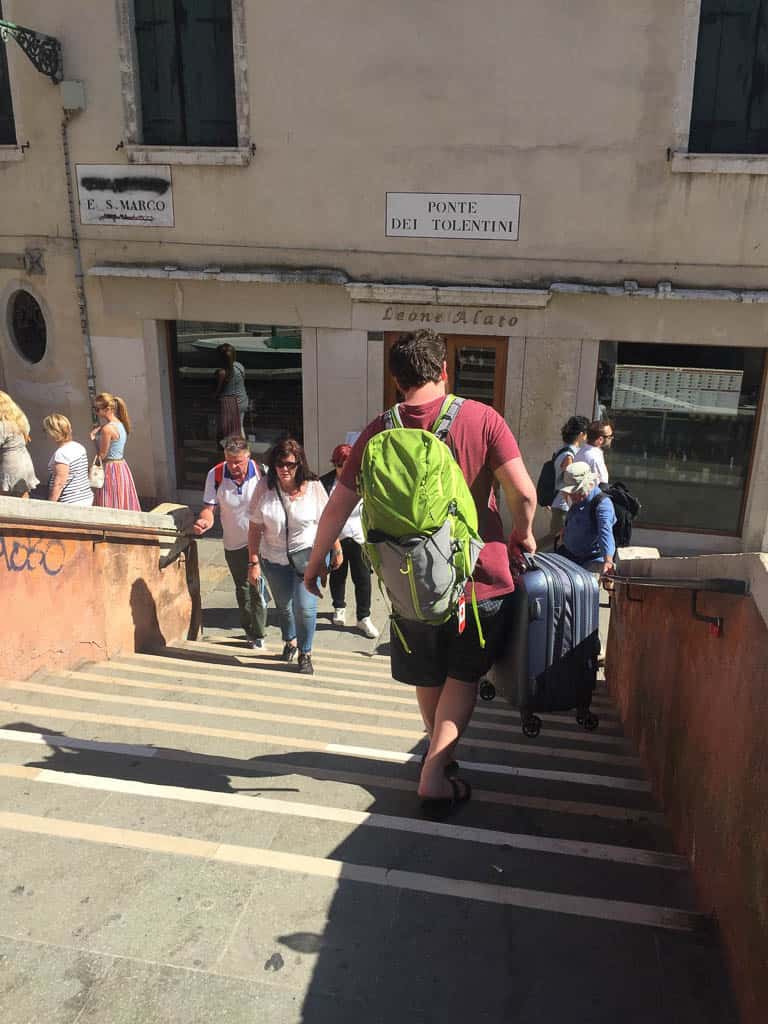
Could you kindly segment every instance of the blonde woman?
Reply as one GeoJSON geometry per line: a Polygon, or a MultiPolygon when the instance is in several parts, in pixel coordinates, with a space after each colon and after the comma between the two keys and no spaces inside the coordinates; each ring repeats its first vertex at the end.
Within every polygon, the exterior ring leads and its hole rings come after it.
{"type": "Polygon", "coordinates": [[[98,506],[140,511],[138,496],[130,468],[124,459],[124,448],[132,426],[125,403],[121,398],[108,393],[99,393],[94,400],[94,409],[100,424],[90,432],[91,439],[95,442],[97,454],[103,459],[105,478],[103,487],[95,491],[94,504],[98,506]]]}
{"type": "Polygon", "coordinates": [[[93,502],[93,493],[90,486],[88,475],[89,467],[87,451],[83,445],[73,440],[71,421],[64,414],[55,413],[46,417],[43,421],[45,432],[58,444],[48,464],[49,474],[49,500],[80,506],[91,506],[93,502]]]}
{"type": "Polygon", "coordinates": [[[0,495],[8,495],[27,499],[31,490],[38,485],[39,481],[35,474],[33,464],[27,448],[30,437],[30,425],[26,416],[6,392],[0,390],[0,495]]]}

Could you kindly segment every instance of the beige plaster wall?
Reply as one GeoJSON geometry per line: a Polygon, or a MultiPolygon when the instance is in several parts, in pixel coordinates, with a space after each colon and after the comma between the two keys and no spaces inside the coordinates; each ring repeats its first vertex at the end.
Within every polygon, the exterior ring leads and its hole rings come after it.
{"type": "MultiPolygon", "coordinates": [[[[258,149],[248,167],[176,166],[173,171],[176,227],[168,229],[93,227],[82,229],[87,263],[116,255],[137,260],[155,240],[169,245],[163,257],[190,257],[189,242],[226,247],[230,261],[272,261],[278,253],[304,262],[341,264],[355,273],[463,280],[538,280],[554,274],[611,279],[621,261],[623,276],[723,284],[760,280],[764,261],[760,248],[768,223],[768,176],[672,174],[665,152],[678,139],[675,111],[686,102],[681,70],[693,6],[681,0],[644,0],[635,6],[524,0],[512,7],[500,0],[422,6],[396,3],[372,10],[341,0],[318,4],[246,1],[251,135],[258,149]],[[384,233],[384,196],[387,191],[519,192],[523,197],[520,242],[478,242],[387,238],[384,233]],[[300,74],[285,74],[287,55],[300,74]]],[[[115,2],[5,0],[6,16],[57,35],[64,46],[66,76],[84,80],[89,108],[71,122],[74,161],[123,163],[128,157],[115,148],[124,137],[115,2]]],[[[14,101],[21,132],[32,144],[21,162],[3,166],[4,185],[23,200],[3,212],[0,233],[67,237],[68,227],[60,163],[58,91],[11,46],[14,101]]]]}

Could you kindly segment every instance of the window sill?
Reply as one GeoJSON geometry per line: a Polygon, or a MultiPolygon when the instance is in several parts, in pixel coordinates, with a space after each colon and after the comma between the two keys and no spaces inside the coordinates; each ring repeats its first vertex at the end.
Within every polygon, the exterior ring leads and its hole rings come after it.
{"type": "Polygon", "coordinates": [[[18,145],[0,145],[0,163],[5,162],[12,162],[24,160],[24,153],[18,145]]]}
{"type": "Polygon", "coordinates": [[[721,174],[768,175],[768,154],[754,155],[730,154],[701,154],[682,152],[672,152],[671,157],[671,169],[673,173],[698,173],[721,174]]]}
{"type": "Polygon", "coordinates": [[[250,162],[252,154],[250,146],[228,147],[224,148],[210,147],[166,147],[129,144],[124,147],[129,162],[135,164],[190,165],[247,166],[250,162]]]}

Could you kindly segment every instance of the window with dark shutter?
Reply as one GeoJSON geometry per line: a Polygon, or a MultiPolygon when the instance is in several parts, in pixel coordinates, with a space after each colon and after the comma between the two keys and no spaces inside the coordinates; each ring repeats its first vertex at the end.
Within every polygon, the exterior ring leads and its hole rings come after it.
{"type": "Polygon", "coordinates": [[[768,153],[768,0],[702,0],[689,145],[690,153],[728,153],[757,154],[768,153]]]}
{"type": "Polygon", "coordinates": [[[237,145],[237,129],[233,53],[231,0],[135,0],[135,28],[137,45],[144,145],[233,147],[237,145]]]}
{"type": "MultiPolygon", "coordinates": [[[[9,74],[5,44],[0,39],[0,145],[15,145],[17,141],[12,103],[9,74]]],[[[2,18],[2,9],[0,5],[0,18],[2,18]]]]}

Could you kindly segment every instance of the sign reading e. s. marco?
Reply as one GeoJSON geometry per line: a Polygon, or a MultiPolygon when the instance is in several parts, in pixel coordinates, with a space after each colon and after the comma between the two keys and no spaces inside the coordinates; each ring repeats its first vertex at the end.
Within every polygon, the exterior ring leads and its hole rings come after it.
{"type": "Polygon", "coordinates": [[[113,225],[155,227],[174,227],[174,216],[170,167],[166,165],[148,166],[114,165],[76,165],[81,221],[82,225],[113,225]]]}
{"type": "Polygon", "coordinates": [[[386,196],[386,236],[396,237],[447,238],[518,241],[521,196],[517,194],[500,195],[388,192],[386,196]]]}

